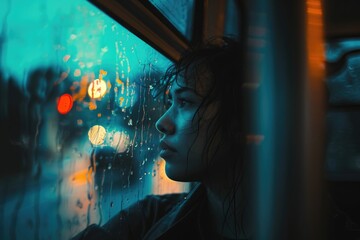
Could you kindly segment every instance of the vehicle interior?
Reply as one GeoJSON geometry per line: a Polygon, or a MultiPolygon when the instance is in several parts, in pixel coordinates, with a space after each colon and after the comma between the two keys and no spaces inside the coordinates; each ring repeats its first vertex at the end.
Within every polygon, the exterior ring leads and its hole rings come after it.
{"type": "Polygon", "coordinates": [[[0,239],[67,239],[92,223],[102,224],[123,208],[147,195],[189,191],[193,185],[169,180],[164,171],[164,160],[157,155],[159,136],[153,124],[165,109],[162,99],[155,97],[152,90],[168,66],[179,59],[182,52],[213,36],[230,35],[243,40],[246,54],[247,84],[249,108],[246,118],[248,122],[249,148],[253,160],[252,197],[256,209],[254,219],[257,229],[254,239],[306,239],[360,239],[360,16],[357,11],[360,7],[359,0],[307,0],[299,1],[277,0],[137,0],[88,0],[40,1],[9,0],[1,3],[0,54],[0,141],[2,166],[0,170],[0,239]]]}

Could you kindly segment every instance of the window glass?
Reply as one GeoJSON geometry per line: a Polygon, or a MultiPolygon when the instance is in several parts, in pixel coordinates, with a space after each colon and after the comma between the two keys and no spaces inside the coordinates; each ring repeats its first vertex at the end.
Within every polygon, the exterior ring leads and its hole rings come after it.
{"type": "Polygon", "coordinates": [[[102,224],[121,209],[151,193],[157,194],[188,191],[189,186],[168,180],[164,172],[164,162],[158,155],[157,146],[160,136],[153,125],[164,109],[162,99],[152,97],[152,87],[172,62],[85,0],[43,1],[8,0],[1,3],[0,14],[1,21],[0,36],[0,121],[2,164],[0,175],[0,239],[67,239],[92,223],[102,224]]]}
{"type": "Polygon", "coordinates": [[[192,36],[193,17],[194,13],[195,1],[193,0],[150,0],[150,4],[151,3],[171,22],[188,40],[191,40],[192,36]]]}

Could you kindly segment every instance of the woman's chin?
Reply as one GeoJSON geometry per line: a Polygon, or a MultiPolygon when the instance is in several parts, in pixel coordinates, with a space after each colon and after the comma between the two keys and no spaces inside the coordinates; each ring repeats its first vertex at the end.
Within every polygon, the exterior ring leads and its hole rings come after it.
{"type": "Polygon", "coordinates": [[[183,182],[188,182],[195,181],[195,179],[189,172],[185,170],[181,170],[180,168],[167,163],[166,162],[165,168],[165,172],[168,178],[174,181],[183,182]]]}

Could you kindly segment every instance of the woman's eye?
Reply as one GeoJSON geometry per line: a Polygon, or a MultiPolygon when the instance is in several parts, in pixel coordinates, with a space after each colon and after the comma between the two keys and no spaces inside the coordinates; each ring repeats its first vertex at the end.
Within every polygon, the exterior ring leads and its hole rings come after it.
{"type": "Polygon", "coordinates": [[[186,106],[191,103],[189,100],[182,98],[175,98],[177,99],[168,98],[166,101],[165,105],[166,109],[168,109],[173,105],[175,105],[175,107],[182,108],[186,106]]]}
{"type": "Polygon", "coordinates": [[[189,101],[188,100],[181,98],[180,97],[177,101],[177,102],[179,106],[179,107],[183,107],[186,106],[187,103],[188,105],[189,101]]]}

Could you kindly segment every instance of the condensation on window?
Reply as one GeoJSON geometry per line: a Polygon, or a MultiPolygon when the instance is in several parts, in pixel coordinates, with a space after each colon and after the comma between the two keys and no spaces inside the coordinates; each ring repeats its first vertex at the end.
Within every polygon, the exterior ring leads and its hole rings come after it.
{"type": "Polygon", "coordinates": [[[0,239],[67,239],[92,223],[103,224],[123,208],[149,194],[158,194],[189,191],[189,185],[174,182],[167,178],[164,172],[164,161],[158,157],[158,142],[161,137],[154,125],[164,109],[162,99],[153,97],[152,89],[171,62],[166,58],[87,1],[75,0],[54,1],[56,0],[41,1],[8,0],[1,3],[0,56],[0,129],[1,133],[0,208],[0,239]]]}

